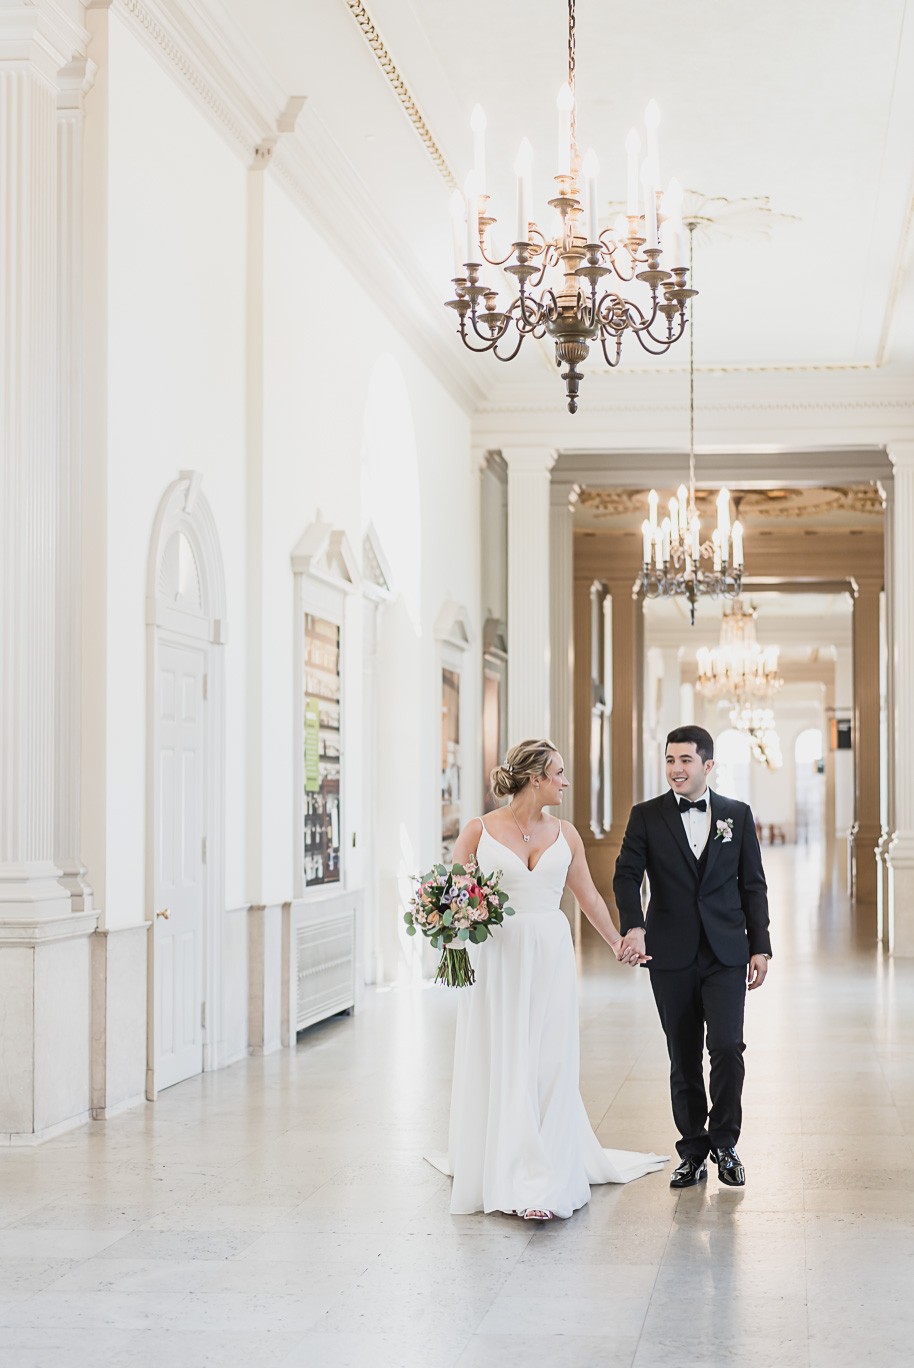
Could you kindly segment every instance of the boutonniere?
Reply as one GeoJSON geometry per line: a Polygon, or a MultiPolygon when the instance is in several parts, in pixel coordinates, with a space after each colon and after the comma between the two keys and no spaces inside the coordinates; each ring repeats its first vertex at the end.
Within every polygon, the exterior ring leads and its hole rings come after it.
{"type": "Polygon", "coordinates": [[[733,837],[733,818],[729,818],[725,820],[719,819],[716,824],[716,828],[715,840],[722,840],[723,844],[731,841],[733,837]]]}

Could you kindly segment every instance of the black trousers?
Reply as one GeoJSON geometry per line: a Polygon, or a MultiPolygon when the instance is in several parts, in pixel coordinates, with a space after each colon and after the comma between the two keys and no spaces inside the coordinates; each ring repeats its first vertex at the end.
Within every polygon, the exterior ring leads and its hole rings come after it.
{"type": "Polygon", "coordinates": [[[676,1147],[681,1158],[705,1159],[712,1148],[735,1146],[741,1130],[741,1097],[745,1072],[743,1030],[747,966],[725,966],[718,960],[702,932],[698,953],[693,964],[683,969],[659,970],[649,965],[651,983],[666,1038],[671,1065],[670,1083],[673,1117],[681,1138],[676,1147]],[[705,1032],[710,1060],[710,1114],[703,1073],[705,1032]]]}

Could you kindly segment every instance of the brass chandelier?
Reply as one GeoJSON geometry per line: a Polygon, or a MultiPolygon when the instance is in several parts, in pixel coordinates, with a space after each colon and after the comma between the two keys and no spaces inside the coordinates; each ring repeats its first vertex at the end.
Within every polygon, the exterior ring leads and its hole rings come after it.
{"type": "Polygon", "coordinates": [[[752,758],[772,771],[781,768],[784,762],[778,734],[775,728],[774,714],[772,709],[755,707],[747,704],[741,707],[734,705],[729,714],[731,726],[745,734],[749,743],[752,758]]]}
{"type": "MultiPolygon", "coordinates": [[[[731,523],[729,490],[723,486],[717,497],[717,524],[709,538],[703,541],[695,494],[696,487],[695,470],[694,336],[693,308],[689,307],[689,398],[690,420],[689,460],[689,488],[681,485],[669,503],[669,516],[658,523],[658,494],[653,488],[649,495],[649,519],[642,523],[642,561],[641,584],[647,598],[686,596],[690,606],[690,621],[694,627],[696,602],[700,596],[736,598],[741,591],[743,574],[743,529],[739,519],[731,523]]],[[[696,220],[684,224],[689,233],[689,258],[691,271],[696,220]]]]}
{"type": "Polygon", "coordinates": [[[639,164],[640,139],[633,129],[625,142],[628,161],[627,214],[619,217],[613,229],[599,230],[597,208],[597,158],[591,149],[581,161],[577,149],[575,99],[575,0],[568,0],[568,79],[557,95],[559,126],[556,192],[549,205],[557,214],[557,226],[550,237],[531,220],[532,148],[524,138],[515,163],[518,185],[516,237],[511,251],[500,260],[489,255],[487,232],[497,221],[489,215],[485,181],[484,114],[478,105],[473,113],[474,168],[463,196],[456,190],[451,201],[455,257],[455,297],[446,304],[457,312],[459,336],[471,351],[493,351],[498,361],[513,361],[527,336],[554,338],[557,367],[563,366],[569,412],[577,412],[581,370],[591,346],[599,340],[608,367],[619,365],[624,334],[631,332],[647,353],[660,356],[682,337],[686,324],[686,302],[695,292],[686,285],[688,270],[682,259],[682,190],[674,180],[661,195],[657,146],[658,108],[652,100],[646,110],[647,158],[639,164]],[[517,295],[500,309],[494,274],[484,267],[501,267],[517,281],[517,295]],[[646,288],[641,305],[600,284],[607,275],[624,284],[637,280],[646,288]],[[551,267],[560,267],[564,279],[557,290],[544,283],[551,267]],[[577,180],[584,174],[584,205],[577,180]]]}
{"type": "Polygon", "coordinates": [[[778,672],[779,649],[775,646],[762,648],[757,639],[755,609],[745,609],[741,600],[737,599],[730,610],[724,612],[721,623],[720,645],[712,649],[701,647],[696,652],[698,692],[710,699],[730,699],[738,711],[753,700],[770,699],[783,685],[783,678],[778,672]]]}

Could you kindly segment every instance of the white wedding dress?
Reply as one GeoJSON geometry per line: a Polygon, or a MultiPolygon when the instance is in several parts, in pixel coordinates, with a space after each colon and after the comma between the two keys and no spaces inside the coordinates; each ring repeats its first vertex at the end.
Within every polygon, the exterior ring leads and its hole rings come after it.
{"type": "Polygon", "coordinates": [[[572,853],[562,831],[530,871],[523,860],[489,833],[484,823],[476,856],[483,872],[503,871],[500,883],[515,911],[473,955],[476,983],[460,991],[449,1134],[448,1155],[428,1155],[431,1164],[454,1177],[450,1209],[453,1214],[546,1209],[565,1219],[590,1199],[590,1183],[625,1183],[664,1166],[667,1157],[602,1148],[590,1125],[579,1090],[579,1030],[575,958],[568,920],[559,906],[572,853]]]}

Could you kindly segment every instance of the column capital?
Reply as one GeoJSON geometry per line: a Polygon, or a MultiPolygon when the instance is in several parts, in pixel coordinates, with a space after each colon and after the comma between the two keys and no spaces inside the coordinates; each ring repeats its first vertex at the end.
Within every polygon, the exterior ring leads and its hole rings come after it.
{"type": "Polygon", "coordinates": [[[551,507],[562,511],[566,510],[571,511],[577,503],[582,486],[577,481],[569,479],[552,479],[550,486],[550,499],[551,507]]]}
{"type": "Polygon", "coordinates": [[[914,469],[914,439],[908,440],[898,440],[887,442],[886,452],[894,468],[914,469]]]}
{"type": "Polygon", "coordinates": [[[57,80],[58,87],[57,106],[59,113],[83,113],[85,96],[93,85],[97,72],[97,64],[86,56],[72,60],[59,70],[57,80]]]}
{"type": "Polygon", "coordinates": [[[509,473],[540,473],[549,474],[559,454],[553,447],[502,447],[501,454],[507,465],[509,473]]]}
{"type": "Polygon", "coordinates": [[[72,60],[75,53],[84,53],[90,36],[82,21],[84,6],[81,0],[62,0],[61,4],[49,0],[5,0],[0,7],[0,62],[34,68],[48,83],[56,86],[58,72],[72,60]]]}

